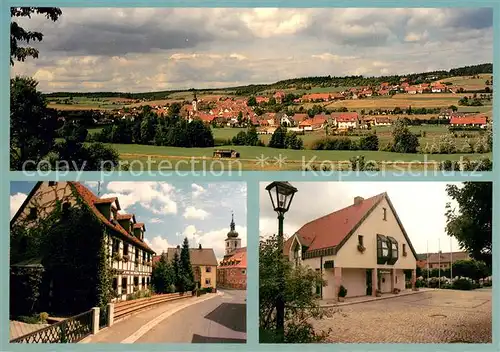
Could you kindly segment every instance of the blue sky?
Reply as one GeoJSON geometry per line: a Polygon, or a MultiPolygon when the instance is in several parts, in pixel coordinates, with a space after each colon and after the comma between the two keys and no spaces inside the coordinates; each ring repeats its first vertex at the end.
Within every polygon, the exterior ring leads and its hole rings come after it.
{"type": "MultiPolygon", "coordinates": [[[[246,246],[246,201],[247,197],[246,184],[241,182],[209,183],[201,183],[181,182],[177,183],[155,182],[101,182],[100,197],[118,196],[122,212],[135,214],[137,221],[146,223],[146,240],[157,253],[182,243],[184,237],[188,237],[190,244],[194,247],[201,243],[203,248],[213,248],[218,259],[222,258],[224,254],[224,240],[228,231],[232,212],[234,212],[236,228],[242,239],[242,246],[246,246]]],[[[12,182],[10,193],[11,217],[15,213],[36,183],[32,182],[12,182]]],[[[96,195],[98,191],[98,182],[84,182],[96,195]]]]}
{"type": "Polygon", "coordinates": [[[63,15],[56,23],[38,15],[22,19],[18,22],[27,30],[41,31],[44,35],[42,42],[33,44],[40,50],[40,58],[15,63],[11,75],[29,75],[38,80],[41,91],[130,91],[134,92],[173,89],[226,87],[247,84],[269,83],[285,79],[307,76],[330,75],[334,76],[403,74],[459,67],[493,61],[493,12],[491,8],[470,8],[206,8],[62,8],[63,15]]]}

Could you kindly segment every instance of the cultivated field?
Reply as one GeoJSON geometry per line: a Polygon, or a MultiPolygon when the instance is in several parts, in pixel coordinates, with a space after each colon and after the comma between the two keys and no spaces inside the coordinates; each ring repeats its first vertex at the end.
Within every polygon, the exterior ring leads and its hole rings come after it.
{"type": "Polygon", "coordinates": [[[466,76],[452,77],[439,81],[444,83],[447,82],[452,83],[451,88],[462,88],[465,90],[483,90],[486,86],[485,82],[488,80],[491,81],[492,74],[480,74],[478,78],[471,78],[474,76],[466,76]]]}

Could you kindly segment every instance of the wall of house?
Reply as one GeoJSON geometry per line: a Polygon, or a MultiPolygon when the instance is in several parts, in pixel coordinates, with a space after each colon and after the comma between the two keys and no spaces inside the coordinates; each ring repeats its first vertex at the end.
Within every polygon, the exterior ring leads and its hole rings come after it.
{"type": "MultiPolygon", "coordinates": [[[[71,185],[67,182],[58,182],[53,186],[49,186],[49,182],[43,182],[15,221],[15,225],[25,221],[28,217],[30,213],[30,209],[33,207],[37,208],[37,219],[44,218],[54,211],[57,201],[68,202],[73,205],[76,203],[76,199],[73,195],[71,185]]],[[[35,221],[28,223],[27,226],[31,226],[36,223],[36,219],[35,221]]]]}
{"type": "MultiPolygon", "coordinates": [[[[401,289],[400,290],[402,291],[406,289],[406,278],[403,270],[401,269],[397,269],[395,275],[396,273],[396,277],[395,288],[401,289]]],[[[410,277],[407,279],[409,280],[412,278],[410,277]]]]}
{"type": "Polygon", "coordinates": [[[409,269],[415,269],[416,265],[416,259],[411,250],[396,220],[395,216],[390,210],[389,204],[383,199],[340,249],[336,256],[335,265],[344,268],[386,268],[409,269]],[[397,262],[393,265],[377,265],[377,234],[394,237],[398,242],[399,257],[397,262]],[[366,250],[362,253],[358,251],[358,235],[362,235],[364,244],[366,250]],[[406,244],[407,257],[403,257],[403,244],[406,244]],[[386,221],[383,220],[383,208],[387,208],[386,217],[386,221]]]}
{"type": "Polygon", "coordinates": [[[341,283],[347,290],[347,297],[351,297],[364,296],[366,295],[366,269],[342,268],[342,279],[341,283]]]}
{"type": "Polygon", "coordinates": [[[200,272],[201,276],[200,285],[202,288],[211,287],[216,288],[217,286],[217,266],[200,266],[200,272]],[[207,273],[206,268],[209,267],[211,271],[207,273]],[[210,282],[211,283],[206,283],[207,278],[208,280],[209,278],[210,282]]]}
{"type": "Polygon", "coordinates": [[[246,268],[222,267],[218,267],[217,272],[218,272],[217,277],[217,286],[220,288],[242,289],[246,289],[247,285],[247,281],[246,268]]]}

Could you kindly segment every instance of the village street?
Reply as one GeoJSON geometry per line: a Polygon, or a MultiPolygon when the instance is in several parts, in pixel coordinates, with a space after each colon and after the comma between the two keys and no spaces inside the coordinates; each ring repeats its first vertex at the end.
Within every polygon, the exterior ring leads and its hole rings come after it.
{"type": "Polygon", "coordinates": [[[188,307],[176,313],[163,321],[135,342],[137,343],[225,343],[246,343],[246,291],[238,290],[224,290],[222,295],[188,307]]]}
{"type": "Polygon", "coordinates": [[[86,338],[82,343],[224,343],[246,343],[246,291],[240,290],[218,290],[217,294],[208,294],[198,297],[164,303],[138,313],[117,322],[110,327],[104,329],[86,338]]]}

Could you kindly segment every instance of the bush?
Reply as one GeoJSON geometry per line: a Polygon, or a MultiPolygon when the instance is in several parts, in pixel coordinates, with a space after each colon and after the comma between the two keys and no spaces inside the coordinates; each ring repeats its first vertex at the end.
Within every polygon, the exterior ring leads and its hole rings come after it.
{"type": "Polygon", "coordinates": [[[347,293],[347,290],[342,284],[339,289],[339,291],[338,296],[344,298],[342,297],[346,297],[347,293]]]}
{"type": "Polygon", "coordinates": [[[38,315],[35,315],[31,316],[20,316],[15,319],[18,321],[19,321],[23,322],[27,324],[38,324],[42,321],[40,321],[40,316],[38,315]]]}
{"type": "Polygon", "coordinates": [[[452,285],[452,288],[458,290],[471,290],[474,288],[472,282],[469,280],[464,278],[460,278],[460,279],[455,280],[452,285]]]}
{"type": "Polygon", "coordinates": [[[39,314],[39,320],[43,323],[47,323],[47,319],[49,318],[49,314],[47,312],[43,312],[39,314]]]}
{"type": "Polygon", "coordinates": [[[361,138],[359,142],[359,149],[364,150],[368,150],[377,151],[379,148],[379,140],[377,135],[375,134],[371,134],[369,135],[361,138]]]}

